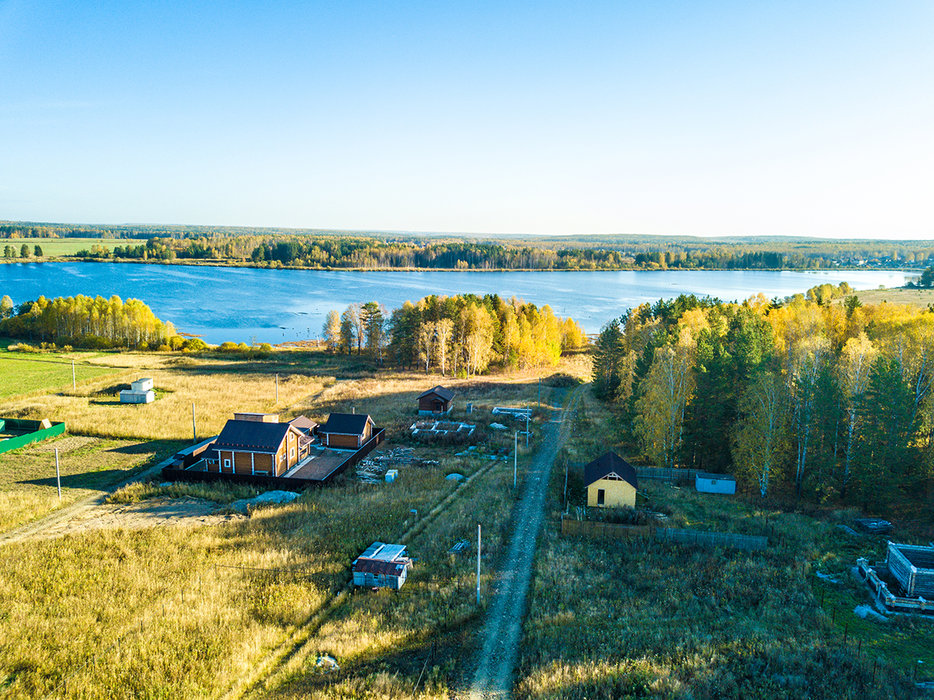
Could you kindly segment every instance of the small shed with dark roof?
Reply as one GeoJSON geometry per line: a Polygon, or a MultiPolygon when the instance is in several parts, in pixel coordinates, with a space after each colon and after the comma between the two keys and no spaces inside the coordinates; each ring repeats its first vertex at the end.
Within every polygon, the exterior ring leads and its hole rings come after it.
{"type": "Polygon", "coordinates": [[[400,589],[406,580],[408,569],[412,567],[412,560],[407,555],[405,545],[387,544],[378,541],[373,543],[357,558],[352,563],[353,581],[355,585],[377,588],[384,587],[400,589]]]}
{"type": "Polygon", "coordinates": [[[326,423],[317,429],[323,446],[341,449],[360,449],[373,435],[375,424],[371,417],[366,414],[331,413],[326,423]]]}
{"type": "Polygon", "coordinates": [[[587,506],[606,507],[635,507],[638,485],[636,472],[633,466],[614,452],[608,452],[586,465],[584,471],[584,479],[588,494],[587,506]]]}
{"type": "Polygon", "coordinates": [[[441,415],[448,414],[452,409],[453,405],[454,391],[439,385],[424,392],[418,396],[418,411],[419,415],[441,415]]]}

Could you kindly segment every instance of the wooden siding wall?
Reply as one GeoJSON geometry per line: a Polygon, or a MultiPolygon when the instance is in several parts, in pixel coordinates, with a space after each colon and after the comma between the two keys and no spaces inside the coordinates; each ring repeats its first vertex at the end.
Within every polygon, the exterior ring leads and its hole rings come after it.
{"type": "Polygon", "coordinates": [[[598,507],[598,490],[603,489],[605,493],[604,507],[635,507],[636,497],[636,489],[626,481],[620,480],[601,479],[588,486],[588,506],[598,507]]]}

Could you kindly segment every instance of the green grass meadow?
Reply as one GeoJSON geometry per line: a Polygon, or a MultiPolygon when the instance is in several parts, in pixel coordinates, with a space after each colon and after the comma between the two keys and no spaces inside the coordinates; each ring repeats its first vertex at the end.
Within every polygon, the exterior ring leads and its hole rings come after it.
{"type": "Polygon", "coordinates": [[[0,246],[9,244],[15,247],[18,256],[21,246],[25,243],[30,247],[30,260],[37,260],[32,255],[35,246],[39,244],[45,257],[73,256],[80,250],[85,249],[90,250],[93,245],[105,246],[111,250],[118,245],[124,247],[128,245],[136,246],[146,244],[146,239],[83,238],[6,238],[0,240],[0,246]]]}

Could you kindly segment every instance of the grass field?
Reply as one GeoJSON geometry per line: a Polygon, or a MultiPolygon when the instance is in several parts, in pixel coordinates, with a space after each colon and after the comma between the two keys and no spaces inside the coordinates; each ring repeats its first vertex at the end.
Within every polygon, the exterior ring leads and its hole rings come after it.
{"type": "MultiPolygon", "coordinates": [[[[641,485],[652,510],[670,513],[670,525],[767,536],[771,544],[762,552],[677,547],[660,541],[587,539],[560,535],[559,514],[562,508],[563,475],[557,475],[552,485],[552,515],[540,545],[516,688],[516,697],[583,699],[630,697],[688,698],[750,697],[787,698],[912,698],[916,691],[911,680],[919,659],[921,670],[934,667],[934,625],[928,620],[915,621],[902,617],[883,622],[858,617],[853,610],[870,599],[849,572],[857,556],[881,559],[885,538],[849,536],[836,526],[851,519],[852,513],[828,513],[819,517],[787,511],[738,498],[699,494],[687,486],[641,485]],[[817,571],[832,576],[836,584],[816,576],[817,571]]],[[[572,460],[581,460],[608,438],[587,428],[612,424],[603,407],[589,399],[586,417],[575,433],[580,438],[569,450],[572,460]]]]}
{"type": "MultiPolygon", "coordinates": [[[[326,488],[307,491],[293,504],[260,509],[247,519],[217,525],[80,531],[58,539],[11,543],[0,550],[0,698],[54,696],[99,698],[217,697],[246,678],[311,619],[327,610],[319,626],[308,627],[307,639],[259,685],[243,687],[254,697],[445,697],[466,671],[471,641],[482,611],[474,605],[473,555],[451,556],[447,551],[458,539],[474,540],[478,518],[484,524],[484,595],[507,528],[512,502],[512,464],[455,458],[460,446],[418,446],[419,454],[440,459],[439,467],[403,468],[395,484],[363,485],[348,475],[326,488]],[[361,592],[338,598],[348,585],[350,560],[374,539],[393,541],[403,537],[418,562],[402,592],[361,592]],[[319,653],[329,653],[341,663],[339,673],[321,674],[314,665],[319,653]],[[452,470],[476,478],[461,487],[443,477],[452,470]],[[450,497],[450,505],[435,518],[425,519],[432,507],[450,497]]],[[[7,527],[57,507],[51,448],[62,447],[63,489],[72,500],[179,443],[149,441],[190,439],[190,402],[196,402],[200,436],[216,431],[235,410],[277,411],[285,418],[301,412],[321,420],[332,410],[367,411],[390,430],[390,442],[406,441],[405,430],[414,419],[416,394],[440,381],[458,388],[460,413],[467,399],[482,407],[469,418],[484,427],[491,420],[488,406],[535,404],[538,387],[534,374],[497,376],[461,381],[407,372],[373,374],[364,362],[312,353],[280,353],[263,362],[151,354],[88,355],[87,361],[116,373],[90,380],[76,392],[24,396],[8,402],[9,414],[65,419],[71,430],[84,432],[0,456],[0,490],[10,501],[7,527]],[[139,376],[153,376],[161,397],[149,406],[121,406],[114,401],[115,382],[139,376]],[[275,373],[279,374],[279,404],[275,403],[275,373]]],[[[152,485],[123,488],[112,500],[118,504],[154,498],[199,496],[218,499],[218,507],[245,493],[211,487],[182,490],[152,485]]],[[[512,446],[512,433],[491,431],[490,446],[512,446]]],[[[586,365],[576,358],[569,369],[580,372],[586,365]]]]}
{"type": "MultiPolygon", "coordinates": [[[[13,352],[0,350],[0,400],[40,391],[72,390],[72,375],[71,354],[45,353],[40,354],[13,352]]],[[[98,365],[89,365],[80,358],[75,366],[75,379],[82,384],[87,380],[106,375],[119,370],[98,365]]],[[[76,353],[74,357],[81,358],[84,353],[76,353]]]]}
{"type": "Polygon", "coordinates": [[[885,302],[893,304],[907,304],[925,308],[934,303],[934,290],[924,289],[894,288],[868,290],[855,292],[855,294],[863,304],[876,304],[885,302]]]}
{"type": "MultiPolygon", "coordinates": [[[[0,239],[0,245],[12,245],[16,248],[17,256],[23,243],[28,244],[31,255],[35,246],[39,245],[42,249],[44,257],[73,256],[79,250],[85,249],[90,250],[93,245],[105,246],[111,250],[118,246],[124,247],[128,245],[136,246],[146,244],[146,239],[81,238],[27,238],[23,239],[17,238],[5,239],[0,239]]],[[[29,257],[33,261],[37,261],[36,257],[29,257]]]]}
{"type": "Polygon", "coordinates": [[[179,443],[150,442],[143,444],[132,441],[105,439],[73,435],[32,444],[20,449],[0,455],[0,533],[46,515],[52,511],[100,491],[178,449],[179,443]],[[55,475],[54,448],[59,448],[62,491],[62,500],[58,499],[55,475]]]}

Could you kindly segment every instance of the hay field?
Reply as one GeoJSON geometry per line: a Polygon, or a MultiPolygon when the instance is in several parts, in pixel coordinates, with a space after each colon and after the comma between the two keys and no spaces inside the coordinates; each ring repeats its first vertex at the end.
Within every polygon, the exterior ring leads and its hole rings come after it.
{"type": "Polygon", "coordinates": [[[9,453],[0,454],[0,533],[44,516],[59,508],[96,493],[142,469],[178,449],[178,443],[155,442],[140,444],[133,441],[106,439],[71,435],[35,443],[9,453]],[[54,450],[59,448],[62,491],[62,500],[58,499],[55,475],[54,450]]]}
{"type": "Polygon", "coordinates": [[[934,303],[934,290],[926,289],[894,288],[877,289],[853,292],[863,305],[884,303],[897,304],[904,304],[927,308],[934,303]]]}
{"type": "MultiPolygon", "coordinates": [[[[15,543],[0,547],[0,691],[0,698],[56,696],[106,698],[218,696],[244,677],[348,584],[350,561],[373,540],[395,541],[419,522],[418,518],[454,491],[458,494],[448,510],[405,540],[419,563],[400,594],[358,592],[336,607],[309,641],[254,694],[263,697],[304,697],[325,694],[362,697],[446,697],[463,676],[472,634],[481,619],[473,602],[473,557],[451,557],[446,551],[459,539],[473,539],[478,518],[484,522],[484,592],[511,515],[512,464],[455,458],[450,447],[422,447],[419,454],[440,459],[440,467],[403,468],[395,484],[361,485],[348,475],[326,488],[307,491],[293,504],[260,509],[247,520],[197,527],[84,531],[57,539],[15,543]],[[341,672],[323,677],[313,669],[318,650],[336,656],[341,672]],[[460,488],[443,477],[451,471],[480,477],[460,488]]],[[[364,410],[393,431],[405,430],[415,417],[415,395],[436,384],[454,385],[461,396],[496,405],[534,405],[539,385],[534,374],[483,377],[458,383],[431,374],[365,371],[359,360],[298,353],[277,353],[266,362],[153,354],[104,355],[93,361],[120,371],[94,380],[73,394],[22,397],[10,403],[10,414],[68,421],[69,430],[88,434],[67,438],[76,475],[89,480],[101,454],[112,460],[113,475],[154,444],[171,453],[171,443],[149,443],[154,439],[190,440],[190,401],[196,401],[200,436],[216,433],[234,410],[278,412],[284,419],[301,412],[321,421],[331,410],[364,410]],[[114,395],[117,382],[152,375],[160,398],[149,406],[119,406],[114,395]],[[275,404],[274,373],[280,373],[280,402],[275,404]],[[79,468],[81,449],[89,455],[79,468]]],[[[128,500],[168,495],[162,487],[126,488],[116,498],[128,500]]],[[[40,474],[50,464],[48,452],[30,456],[40,474]]],[[[26,449],[12,455],[10,481],[26,449]]],[[[512,433],[490,439],[511,448],[512,433]]],[[[489,411],[477,411],[477,423],[489,422],[489,411]]],[[[395,441],[407,442],[404,433],[396,432],[395,441]]]]}
{"type": "Polygon", "coordinates": [[[14,544],[0,548],[0,633],[6,642],[0,649],[0,698],[42,697],[48,694],[93,698],[179,697],[217,696],[251,671],[254,665],[347,584],[351,559],[373,540],[394,541],[416,521],[410,510],[425,512],[456,488],[469,489],[451,510],[407,543],[419,562],[400,594],[359,592],[339,607],[275,686],[260,690],[274,697],[309,696],[332,682],[369,697],[410,697],[433,640],[436,644],[435,662],[421,688],[440,698],[458,672],[458,656],[477,612],[471,603],[473,560],[468,556],[452,559],[446,551],[458,538],[472,535],[478,512],[484,514],[487,568],[497,554],[511,496],[503,484],[512,472],[498,464],[488,478],[459,488],[443,477],[449,466],[469,474],[480,465],[457,464],[436,468],[404,470],[395,484],[363,485],[346,479],[330,488],[306,491],[296,503],[256,511],[250,519],[208,527],[85,532],[60,539],[14,544]],[[340,675],[323,678],[313,670],[316,650],[332,653],[343,667],[340,675]]]}

